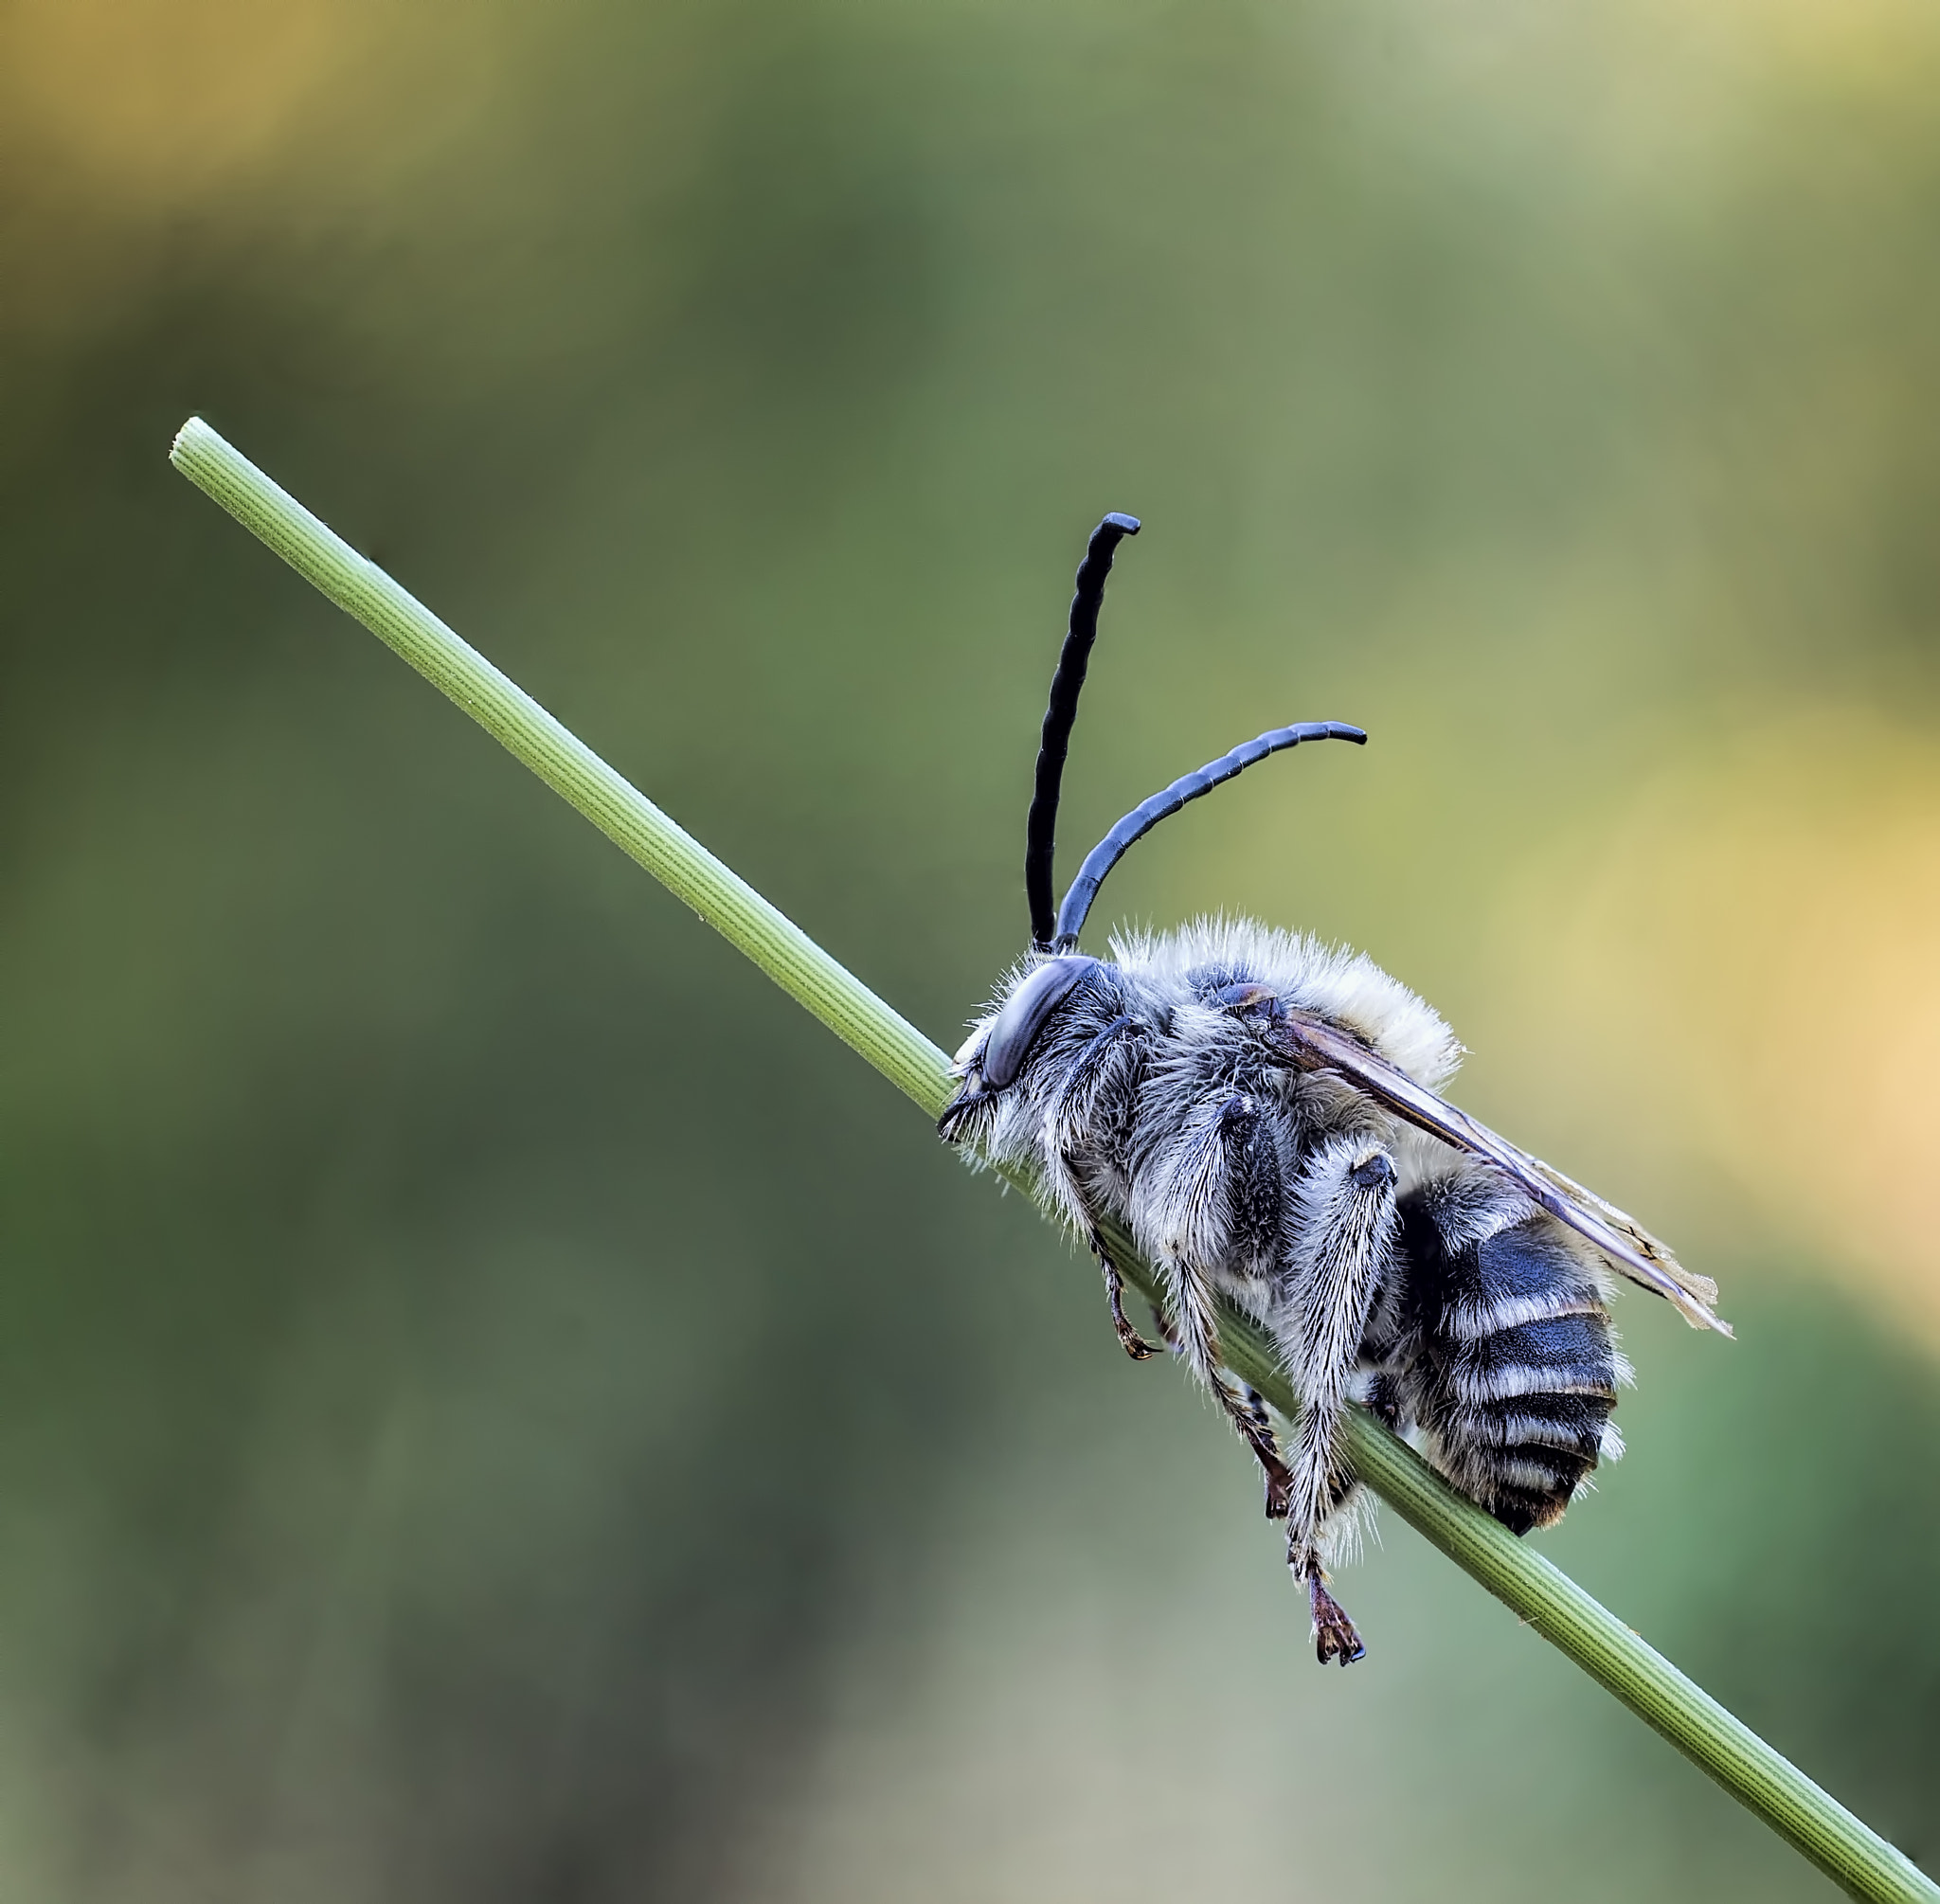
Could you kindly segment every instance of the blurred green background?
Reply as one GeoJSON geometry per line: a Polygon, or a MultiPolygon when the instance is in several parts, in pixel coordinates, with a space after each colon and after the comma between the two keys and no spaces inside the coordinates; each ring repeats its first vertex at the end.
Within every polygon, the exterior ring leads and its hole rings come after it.
{"type": "Polygon", "coordinates": [[[1087,1264],[945,1154],[911,1110],[437,698],[166,468],[171,433],[198,411],[436,608],[946,1046],[1025,933],[1017,860],[1037,719],[1083,536],[1107,508],[1148,523],[1121,559],[1069,788],[1068,847],[1178,771],[1284,720],[1355,719],[1375,743],[1275,764],[1160,832],[1113,880],[1110,914],[1161,923],[1223,905],[1356,942],[1438,1002],[1473,1049],[1462,1101],[1636,1211],[1723,1283],[1734,1346],[1628,1300],[1630,1456],[1542,1546],[1839,1795],[1940,1870],[1940,1243],[1931,1216],[1940,1125],[1940,22],[1914,1],[1173,4],[380,6],[377,0],[14,0],[0,15],[0,548],[7,609],[0,818],[0,1896],[38,1900],[969,1899],[1827,1897],[1831,1888],[1401,1526],[1342,1585],[1373,1649],[1352,1675],[1316,1668],[1246,1461],[1173,1372],[1123,1361],[1087,1264]]]}

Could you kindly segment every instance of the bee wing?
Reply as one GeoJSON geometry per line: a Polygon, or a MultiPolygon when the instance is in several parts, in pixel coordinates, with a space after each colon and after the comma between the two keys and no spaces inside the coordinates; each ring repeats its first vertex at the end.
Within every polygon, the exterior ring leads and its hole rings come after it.
{"type": "Polygon", "coordinates": [[[1713,1312],[1717,1293],[1714,1281],[1682,1268],[1670,1249],[1623,1212],[1505,1140],[1411,1078],[1348,1033],[1308,1015],[1288,1012],[1276,1028],[1301,1069],[1332,1069],[1413,1125],[1499,1169],[1553,1216],[1583,1236],[1626,1277],[1670,1301],[1692,1325],[1731,1336],[1732,1329],[1713,1312]]]}

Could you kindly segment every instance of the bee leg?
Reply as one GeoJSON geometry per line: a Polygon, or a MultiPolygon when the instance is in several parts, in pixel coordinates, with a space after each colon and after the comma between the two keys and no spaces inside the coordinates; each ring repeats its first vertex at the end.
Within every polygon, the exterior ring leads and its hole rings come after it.
{"type": "Polygon", "coordinates": [[[1124,1280],[1098,1227],[1093,1223],[1087,1226],[1087,1241],[1103,1275],[1112,1322],[1120,1343],[1132,1359],[1140,1361],[1152,1357],[1158,1351],[1140,1335],[1125,1314],[1123,1304],[1124,1280]]]}
{"type": "Polygon", "coordinates": [[[1350,1618],[1327,1590],[1321,1573],[1317,1568],[1309,1576],[1307,1581],[1317,1658],[1323,1665],[1337,1659],[1343,1667],[1365,1658],[1366,1648],[1350,1618]]]}
{"type": "MultiPolygon", "coordinates": [[[[1344,1667],[1365,1658],[1366,1649],[1351,1618],[1328,1589],[1328,1576],[1318,1546],[1312,1538],[1302,1538],[1298,1513],[1290,1517],[1287,1552],[1288,1565],[1296,1583],[1304,1587],[1308,1596],[1317,1661],[1323,1665],[1337,1661],[1344,1667]]],[[[1337,1473],[1330,1481],[1326,1494],[1328,1517],[1346,1505],[1356,1493],[1357,1485],[1351,1476],[1337,1473]]]]}
{"type": "Polygon", "coordinates": [[[1130,1357],[1139,1362],[1152,1357],[1158,1351],[1141,1336],[1123,1312],[1124,1280],[1112,1256],[1069,1155],[1059,1152],[1059,1161],[1063,1167],[1060,1188],[1063,1199],[1083,1224],[1090,1249],[1102,1271],[1112,1322],[1120,1343],[1130,1357]]]}
{"type": "MultiPolygon", "coordinates": [[[[1248,1384],[1242,1382],[1239,1386],[1240,1398],[1248,1415],[1260,1431],[1271,1437],[1272,1427],[1264,1397],[1248,1384]]],[[[1284,1518],[1288,1512],[1288,1498],[1284,1488],[1276,1490],[1273,1476],[1269,1473],[1265,1476],[1266,1488],[1265,1512],[1268,1519],[1284,1518]]]]}
{"type": "Polygon", "coordinates": [[[1183,1261],[1172,1257],[1163,1266],[1173,1302],[1173,1327],[1177,1338],[1175,1348],[1212,1394],[1256,1459],[1265,1476],[1266,1516],[1274,1519],[1287,1515],[1294,1479],[1282,1456],[1270,1421],[1262,1407],[1256,1411],[1234,1387],[1220,1363],[1212,1293],[1207,1282],[1183,1261]]]}
{"type": "Polygon", "coordinates": [[[980,1087],[973,1087],[966,1081],[938,1119],[936,1127],[939,1137],[947,1142],[956,1143],[961,1140],[962,1123],[973,1113],[993,1100],[995,1094],[984,1091],[980,1087]]]}
{"type": "Polygon", "coordinates": [[[1100,1233],[1094,1228],[1088,1234],[1089,1246],[1101,1267],[1105,1282],[1111,1319],[1119,1339],[1126,1354],[1137,1362],[1152,1357],[1158,1351],[1138,1333],[1124,1313],[1123,1302],[1124,1284],[1122,1273],[1110,1256],[1100,1233]]]}
{"type": "Polygon", "coordinates": [[[1395,1170],[1384,1148],[1360,1139],[1339,1138],[1326,1145],[1303,1167],[1294,1192],[1304,1223],[1276,1307],[1275,1331],[1283,1356],[1299,1387],[1302,1406],[1289,1455],[1291,1488],[1287,1555],[1290,1571],[1308,1591],[1318,1659],[1351,1663],[1365,1653],[1350,1619],[1325,1588],[1324,1531],[1355,1493],[1356,1484],[1340,1455],[1347,1400],[1374,1291],[1391,1262],[1395,1226],[1395,1170]]]}

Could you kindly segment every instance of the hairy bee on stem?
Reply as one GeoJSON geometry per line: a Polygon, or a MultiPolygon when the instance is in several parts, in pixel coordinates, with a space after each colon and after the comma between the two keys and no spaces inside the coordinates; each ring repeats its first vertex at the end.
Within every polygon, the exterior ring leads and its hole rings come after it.
{"type": "Polygon", "coordinates": [[[1100,1262],[1118,1338],[1136,1360],[1154,1353],[1124,1314],[1123,1279],[1101,1229],[1109,1218],[1125,1228],[1161,1278],[1160,1331],[1223,1410],[1264,1471],[1266,1515],[1287,1521],[1287,1564],[1309,1596],[1318,1659],[1356,1662],[1366,1649],[1326,1582],[1354,1524],[1358,1488],[1343,1456],[1347,1405],[1356,1400],[1414,1443],[1448,1481],[1518,1535],[1557,1520],[1599,1463],[1623,1452],[1611,1412],[1630,1374],[1608,1320],[1612,1269],[1672,1302],[1693,1325],[1731,1333],[1713,1312],[1716,1290],[1627,1216],[1468,1117],[1437,1094],[1457,1068],[1461,1047],[1428,1004],[1361,956],[1246,920],[1208,919],[1165,934],[1119,936],[1105,959],[1076,949],[1093,898],[1121,855],[1161,820],[1272,753],[1320,739],[1365,743],[1361,729],[1330,721],[1274,729],[1175,782],[1121,819],[1087,858],[1053,916],[1051,874],[1055,818],[1064,763],[1115,548],[1140,523],[1113,513],[1090,536],[1049,699],[1027,826],[1025,878],[1033,941],[956,1057],[961,1086],[938,1128],[976,1162],[1020,1170],[1035,1180],[1100,1262]],[[1222,1366],[1216,1295],[1265,1324],[1303,1406],[1284,1446],[1259,1395],[1222,1366]]]}

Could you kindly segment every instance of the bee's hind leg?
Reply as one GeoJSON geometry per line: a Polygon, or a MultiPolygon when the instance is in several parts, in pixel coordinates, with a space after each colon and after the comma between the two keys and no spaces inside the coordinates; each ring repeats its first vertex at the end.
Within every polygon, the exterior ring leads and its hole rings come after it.
{"type": "Polygon", "coordinates": [[[1331,1594],[1318,1567],[1310,1574],[1307,1582],[1317,1658],[1322,1665],[1337,1660],[1343,1667],[1365,1658],[1366,1648],[1349,1616],[1331,1594]]]}
{"type": "MultiPolygon", "coordinates": [[[[1366,1649],[1350,1616],[1330,1592],[1319,1545],[1311,1538],[1302,1538],[1297,1515],[1289,1517],[1287,1562],[1296,1582],[1306,1589],[1313,1624],[1313,1638],[1318,1661],[1323,1665],[1338,1661],[1343,1667],[1365,1658],[1366,1649]]],[[[1326,1517],[1330,1518],[1349,1503],[1356,1492],[1355,1481],[1338,1474],[1330,1478],[1326,1497],[1326,1517]]]]}

